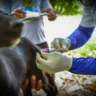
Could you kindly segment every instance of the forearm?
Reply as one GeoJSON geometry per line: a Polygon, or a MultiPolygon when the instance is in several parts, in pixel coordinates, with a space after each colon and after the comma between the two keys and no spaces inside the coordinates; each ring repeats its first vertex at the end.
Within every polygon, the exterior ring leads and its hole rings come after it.
{"type": "Polygon", "coordinates": [[[84,45],[90,38],[93,32],[94,28],[95,27],[88,28],[81,26],[80,26],[68,37],[71,41],[71,47],[68,49],[70,50],[78,48],[84,45]]]}
{"type": "Polygon", "coordinates": [[[17,9],[21,9],[23,0],[13,0],[11,1],[11,5],[12,15],[17,9]]]}
{"type": "Polygon", "coordinates": [[[91,75],[96,75],[96,58],[73,58],[73,61],[71,69],[69,71],[73,73],[78,74],[91,75]]]}

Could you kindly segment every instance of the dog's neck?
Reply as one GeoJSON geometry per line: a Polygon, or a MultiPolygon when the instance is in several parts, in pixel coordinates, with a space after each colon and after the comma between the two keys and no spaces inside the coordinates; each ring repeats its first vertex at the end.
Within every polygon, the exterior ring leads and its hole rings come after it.
{"type": "Polygon", "coordinates": [[[37,46],[35,46],[37,45],[31,42],[31,41],[26,38],[22,37],[24,38],[21,38],[21,40],[17,46],[15,47],[15,51],[17,51],[17,52],[25,63],[25,64],[29,64],[27,63],[31,60],[32,62],[32,58],[34,60],[36,52],[40,52],[40,48],[37,46]]]}
{"type": "Polygon", "coordinates": [[[28,60],[29,57],[30,59],[31,50],[31,46],[26,42],[24,41],[26,40],[21,40],[21,42],[19,42],[19,44],[15,47],[15,51],[17,51],[17,52],[21,57],[23,61],[24,59],[24,62],[27,62],[28,60]]]}

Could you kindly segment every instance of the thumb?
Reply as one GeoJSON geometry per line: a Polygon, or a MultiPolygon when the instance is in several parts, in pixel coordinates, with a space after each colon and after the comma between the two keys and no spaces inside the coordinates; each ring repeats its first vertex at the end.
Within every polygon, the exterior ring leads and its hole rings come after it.
{"type": "Polygon", "coordinates": [[[68,48],[66,46],[62,46],[61,51],[66,52],[68,51],[68,48]]]}
{"type": "Polygon", "coordinates": [[[40,53],[41,57],[47,60],[48,58],[48,53],[46,53],[42,51],[40,51],[40,53]]]}
{"type": "Polygon", "coordinates": [[[39,53],[36,53],[36,62],[39,62],[36,64],[40,64],[38,65],[42,64],[46,64],[46,60],[42,58],[42,55],[41,57],[39,53]]]}

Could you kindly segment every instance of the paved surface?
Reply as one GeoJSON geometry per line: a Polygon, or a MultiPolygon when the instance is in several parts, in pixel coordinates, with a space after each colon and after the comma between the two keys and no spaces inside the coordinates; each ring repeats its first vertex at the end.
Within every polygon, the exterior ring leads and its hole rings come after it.
{"type": "Polygon", "coordinates": [[[63,38],[68,36],[69,35],[77,28],[80,23],[82,17],[80,16],[82,15],[77,15],[73,16],[58,16],[56,20],[52,22],[48,21],[48,20],[45,16],[44,19],[46,34],[47,41],[50,43],[55,37],[63,37],[63,38]]]}
{"type": "Polygon", "coordinates": [[[72,33],[78,26],[78,24],[79,24],[81,19],[81,15],[77,15],[75,16],[58,16],[56,20],[54,21],[50,21],[52,22],[48,21],[48,20],[45,16],[44,20],[46,33],[46,37],[49,43],[50,42],[55,38],[53,37],[65,37],[72,33]]]}

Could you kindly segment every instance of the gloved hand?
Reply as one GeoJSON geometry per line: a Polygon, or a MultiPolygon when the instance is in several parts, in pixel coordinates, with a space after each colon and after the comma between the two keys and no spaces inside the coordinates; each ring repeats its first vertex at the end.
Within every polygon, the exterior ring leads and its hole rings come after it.
{"type": "Polygon", "coordinates": [[[62,38],[55,38],[51,43],[51,47],[54,48],[56,48],[58,51],[63,52],[67,52],[71,45],[71,42],[69,38],[64,39],[62,38]]]}
{"type": "Polygon", "coordinates": [[[36,63],[38,68],[50,74],[51,74],[62,71],[67,70],[69,70],[71,68],[72,64],[72,57],[67,56],[67,54],[62,54],[58,52],[46,53],[41,51],[41,54],[37,53],[36,56],[36,63]]]}

